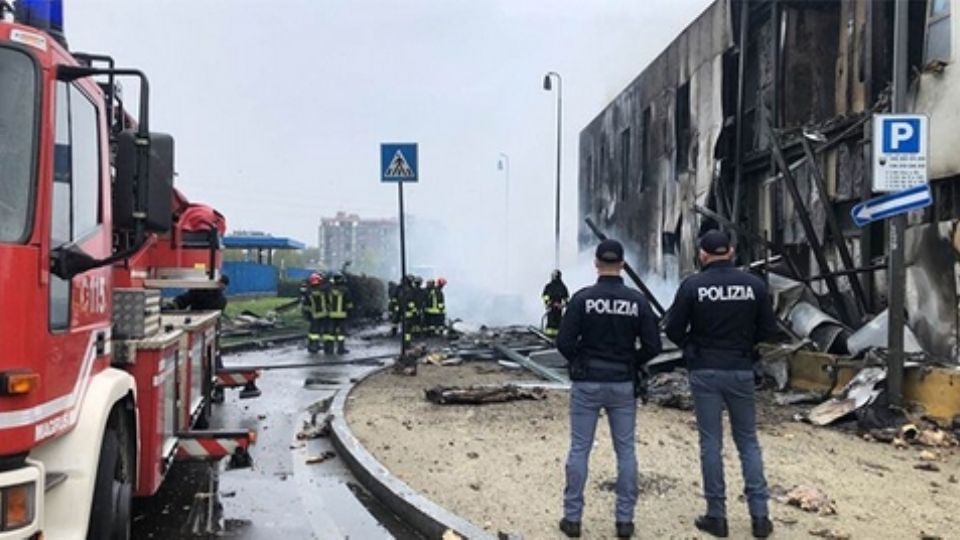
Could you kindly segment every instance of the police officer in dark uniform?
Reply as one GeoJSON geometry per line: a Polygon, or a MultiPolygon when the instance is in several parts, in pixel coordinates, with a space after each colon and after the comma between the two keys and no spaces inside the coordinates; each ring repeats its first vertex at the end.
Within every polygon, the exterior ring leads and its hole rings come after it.
{"type": "Polygon", "coordinates": [[[624,265],[622,244],[614,240],[605,240],[597,247],[595,264],[599,277],[597,283],[576,293],[571,300],[561,322],[556,342],[559,351],[567,359],[572,386],[570,395],[571,443],[566,466],[566,486],[564,492],[564,515],[559,524],[561,531],[569,537],[580,537],[581,519],[584,505],[583,490],[587,479],[588,463],[600,410],[606,410],[618,463],[616,494],[615,528],[618,538],[630,538],[634,531],[633,517],[637,498],[637,465],[635,451],[636,381],[640,367],[661,352],[661,343],[657,320],[647,301],[640,292],[626,287],[620,275],[624,265]],[[641,347],[637,350],[638,339],[641,347]]]}
{"type": "Polygon", "coordinates": [[[734,250],[726,233],[712,229],[701,238],[699,255],[702,271],[682,282],[667,318],[666,335],[682,348],[688,368],[698,427],[704,493],[708,512],[694,521],[698,529],[718,537],[727,537],[729,533],[726,517],[725,486],[722,456],[722,412],[725,406],[729,414],[732,434],[739,453],[754,537],[764,538],[772,534],[773,526],[768,511],[768,491],[763,468],[762,454],[756,432],[753,360],[755,344],[777,334],[776,321],[765,283],[757,277],[733,267],[734,250]]]}

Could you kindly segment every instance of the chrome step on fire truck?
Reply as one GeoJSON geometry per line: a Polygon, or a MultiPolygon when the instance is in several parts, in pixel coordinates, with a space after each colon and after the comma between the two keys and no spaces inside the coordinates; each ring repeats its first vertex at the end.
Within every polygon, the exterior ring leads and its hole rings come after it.
{"type": "Polygon", "coordinates": [[[173,137],[149,131],[149,90],[147,78],[138,70],[116,68],[110,56],[70,53],[63,35],[62,0],[0,0],[0,207],[0,463],[0,540],[31,538],[62,539],[129,539],[131,498],[153,496],[175,459],[219,459],[230,455],[243,457],[256,436],[251,432],[205,432],[211,397],[221,385],[241,387],[254,396],[257,372],[219,369],[217,329],[220,312],[169,313],[160,311],[160,288],[217,287],[223,217],[210,207],[191,203],[173,189],[173,137]],[[126,112],[117,82],[120,77],[140,80],[137,117],[126,112]]]}

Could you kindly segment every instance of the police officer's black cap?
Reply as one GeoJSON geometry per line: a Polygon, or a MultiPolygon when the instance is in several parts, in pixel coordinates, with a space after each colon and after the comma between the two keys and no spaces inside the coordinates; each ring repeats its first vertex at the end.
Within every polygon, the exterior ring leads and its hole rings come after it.
{"type": "Polygon", "coordinates": [[[714,255],[725,255],[729,253],[731,248],[731,242],[729,237],[722,231],[714,229],[704,234],[700,239],[699,244],[701,249],[705,252],[714,255]]]}
{"type": "Polygon", "coordinates": [[[616,240],[608,239],[601,242],[596,249],[596,258],[601,261],[609,263],[616,263],[623,262],[624,258],[624,252],[622,244],[616,240]]]}

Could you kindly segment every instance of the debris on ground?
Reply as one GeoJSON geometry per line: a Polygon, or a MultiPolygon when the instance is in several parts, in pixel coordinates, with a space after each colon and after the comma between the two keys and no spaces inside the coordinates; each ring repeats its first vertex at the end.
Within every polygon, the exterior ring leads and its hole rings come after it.
{"type": "Polygon", "coordinates": [[[774,403],[778,405],[794,405],[820,402],[823,398],[822,394],[814,392],[788,392],[784,393],[775,393],[773,399],[774,403]]]}
{"type": "Polygon", "coordinates": [[[837,529],[821,528],[823,529],[812,529],[808,531],[811,536],[823,538],[829,540],[849,540],[853,537],[848,533],[837,529]]]}
{"type": "Polygon", "coordinates": [[[943,430],[934,423],[923,420],[916,420],[904,423],[898,427],[888,427],[871,429],[862,434],[864,440],[875,441],[891,444],[899,448],[906,448],[910,446],[916,446],[930,448],[949,448],[958,446],[958,439],[954,434],[943,430]]]}
{"type": "Polygon", "coordinates": [[[925,462],[914,465],[914,469],[923,471],[932,472],[940,472],[940,467],[934,463],[930,462],[925,462]]]}
{"type": "Polygon", "coordinates": [[[810,486],[799,485],[787,490],[780,486],[774,486],[770,489],[771,497],[781,503],[796,507],[808,512],[817,513],[820,515],[836,515],[837,511],[835,503],[828,495],[818,488],[810,486]]]}
{"type": "Polygon", "coordinates": [[[436,351],[438,352],[432,352],[427,354],[422,357],[422,363],[429,363],[438,366],[442,365],[442,362],[447,359],[447,353],[436,351]]]}
{"type": "Polygon", "coordinates": [[[886,379],[886,369],[879,367],[864,367],[857,374],[843,389],[839,396],[828,400],[815,407],[808,412],[806,417],[813,425],[824,426],[830,424],[872,403],[880,394],[882,390],[876,387],[886,379]]]}
{"type": "Polygon", "coordinates": [[[541,400],[546,399],[545,389],[539,387],[523,388],[510,384],[504,385],[457,387],[453,386],[437,386],[424,390],[426,399],[433,403],[442,405],[451,404],[479,404],[498,403],[522,400],[541,400]]]}
{"type": "Polygon", "coordinates": [[[314,422],[304,422],[301,431],[297,433],[296,438],[302,441],[328,437],[331,431],[330,424],[332,417],[328,416],[322,421],[318,423],[314,422]]]}
{"type": "Polygon", "coordinates": [[[309,465],[322,463],[336,457],[335,453],[332,451],[326,451],[321,454],[316,456],[311,456],[306,459],[305,463],[309,465]]]}
{"type": "Polygon", "coordinates": [[[648,380],[647,389],[649,401],[662,407],[672,408],[686,411],[693,410],[693,399],[686,370],[678,369],[674,371],[655,374],[648,380]]]}
{"type": "Polygon", "coordinates": [[[764,377],[774,381],[776,390],[781,391],[787,388],[789,381],[789,357],[798,351],[805,348],[813,348],[815,344],[809,339],[802,339],[793,343],[784,344],[767,347],[763,352],[758,366],[761,373],[764,377]]]}
{"type": "Polygon", "coordinates": [[[441,540],[463,540],[462,536],[450,529],[448,529],[442,534],[441,540]]]}

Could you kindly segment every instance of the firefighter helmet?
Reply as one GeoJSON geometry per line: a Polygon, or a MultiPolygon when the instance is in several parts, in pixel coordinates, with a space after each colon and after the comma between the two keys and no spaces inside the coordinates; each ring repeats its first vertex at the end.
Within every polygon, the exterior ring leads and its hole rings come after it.
{"type": "Polygon", "coordinates": [[[308,284],[312,286],[320,285],[323,281],[322,277],[319,273],[313,272],[308,278],[308,284]]]}

